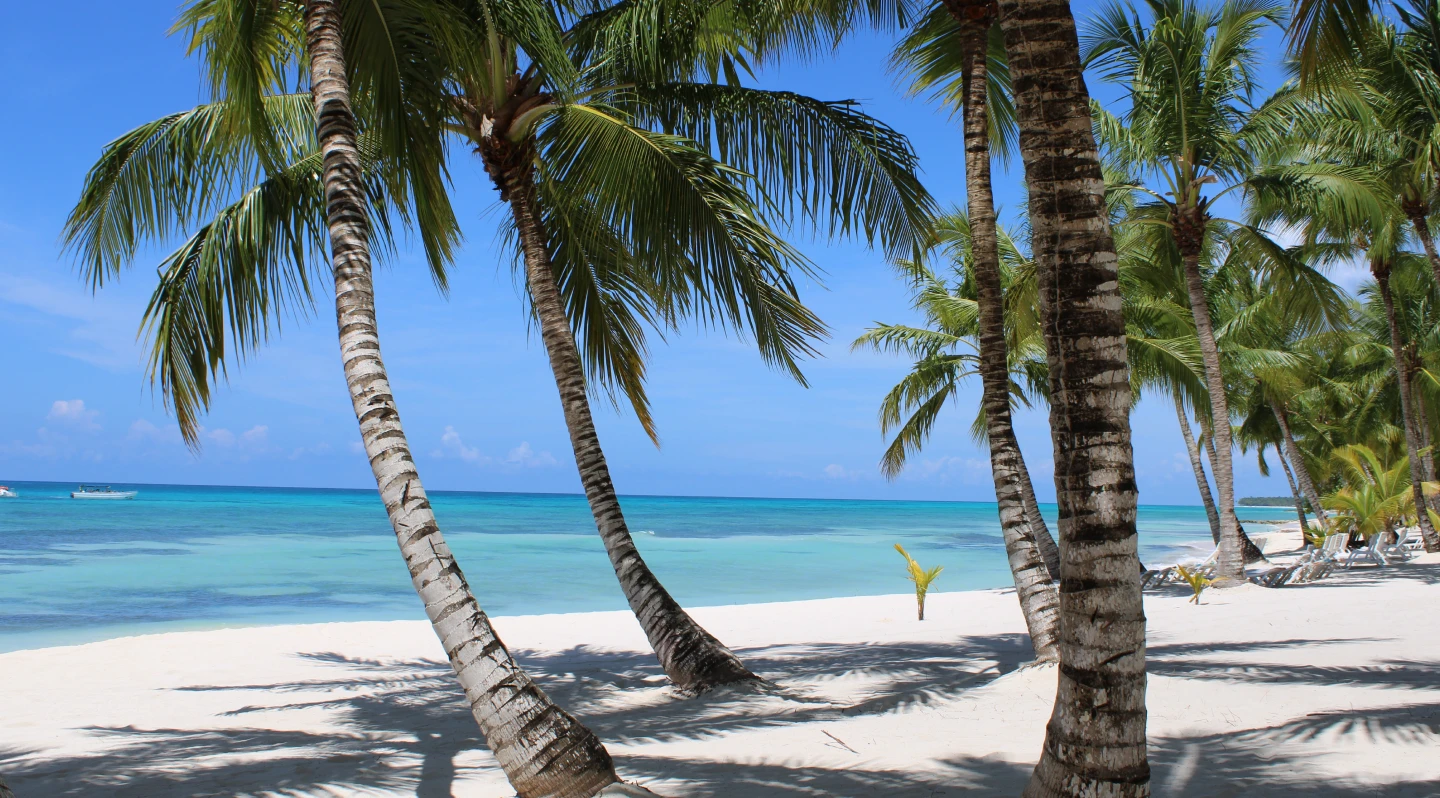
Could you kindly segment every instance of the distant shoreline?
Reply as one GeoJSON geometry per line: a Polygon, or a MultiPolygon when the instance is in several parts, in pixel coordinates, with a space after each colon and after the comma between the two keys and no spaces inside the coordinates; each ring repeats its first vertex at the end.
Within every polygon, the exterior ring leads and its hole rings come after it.
{"type": "MultiPolygon", "coordinates": [[[[373,494],[374,488],[315,486],[227,485],[204,483],[152,483],[93,479],[89,480],[0,480],[0,484],[21,487],[28,485],[61,485],[102,484],[141,489],[187,488],[221,490],[267,490],[293,492],[310,491],[373,494]]],[[[764,496],[621,493],[619,498],[652,499],[766,501],[815,501],[866,504],[918,504],[996,506],[994,501],[929,499],[859,498],[842,498],[819,496],[764,496]]],[[[521,496],[568,498],[582,500],[586,497],[583,492],[517,491],[501,491],[438,489],[426,488],[428,495],[521,496]]],[[[1201,504],[1142,503],[1138,507],[1199,509],[1201,504]]],[[[1278,505],[1245,505],[1243,498],[1236,509],[1262,509],[1278,505]]],[[[1055,502],[1040,501],[1040,506],[1047,509],[1057,509],[1055,502]]]]}

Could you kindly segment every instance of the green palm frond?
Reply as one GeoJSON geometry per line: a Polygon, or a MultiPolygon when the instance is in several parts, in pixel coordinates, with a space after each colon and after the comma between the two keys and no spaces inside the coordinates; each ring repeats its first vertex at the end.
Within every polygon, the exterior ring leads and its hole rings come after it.
{"type": "Polygon", "coordinates": [[[552,182],[555,191],[573,192],[593,203],[594,215],[630,246],[637,263],[652,264],[665,320],[692,315],[708,323],[752,334],[765,360],[804,382],[797,359],[815,354],[814,341],[826,333],[822,322],[798,300],[790,274],[810,268],[807,260],[780,238],[757,216],[745,185],[749,177],[719,162],[686,138],[654,132],[628,123],[621,111],[596,104],[557,107],[540,130],[539,180],[552,182]]]}
{"type": "Polygon", "coordinates": [[[733,85],[674,83],[633,90],[638,123],[652,121],[667,130],[697,143],[720,160],[755,177],[755,185],[766,187],[765,199],[777,203],[779,212],[788,217],[798,212],[838,235],[860,234],[895,256],[914,252],[927,240],[934,203],[916,176],[918,160],[906,137],[859,110],[853,101],[821,101],[791,92],[762,90],[733,85]]]}
{"type": "MultiPolygon", "coordinates": [[[[68,217],[63,235],[66,247],[74,252],[85,280],[98,289],[132,260],[141,241],[164,240],[181,233],[234,200],[237,194],[264,177],[265,167],[250,141],[233,134],[249,111],[239,102],[223,101],[172,114],[136,128],[108,144],[86,177],[80,199],[68,217]]],[[[273,163],[289,163],[314,148],[314,120],[309,93],[265,97],[261,103],[272,142],[269,158],[273,163]]]]}
{"type": "MultiPolygon", "coordinates": [[[[964,106],[963,59],[959,41],[960,24],[943,4],[937,4],[915,24],[897,46],[891,58],[891,68],[910,77],[906,90],[910,96],[928,96],[949,110],[953,117],[960,114],[964,106]]],[[[987,118],[989,126],[989,145],[995,156],[1006,162],[1018,146],[1018,126],[1003,34],[997,22],[987,35],[987,118]]]]}

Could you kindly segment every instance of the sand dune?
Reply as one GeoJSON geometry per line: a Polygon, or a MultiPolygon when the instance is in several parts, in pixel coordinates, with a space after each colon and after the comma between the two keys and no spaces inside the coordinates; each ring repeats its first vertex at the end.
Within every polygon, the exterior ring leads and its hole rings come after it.
{"type": "MultiPolygon", "coordinates": [[[[695,615],[775,684],[764,691],[679,700],[669,693],[628,612],[498,618],[505,639],[552,694],[602,734],[626,777],[668,796],[747,798],[1017,795],[1038,753],[1054,692],[1054,669],[1023,665],[1029,649],[1014,597],[1008,590],[933,594],[925,623],[914,620],[912,596],[902,595],[698,609],[695,615]]],[[[475,732],[426,623],[396,622],[307,625],[164,634],[0,655],[0,770],[21,798],[104,796],[123,798],[390,796],[505,798],[512,795],[475,732]]],[[[1440,796],[1440,556],[1382,570],[1359,567],[1316,584],[1272,590],[1251,586],[1207,593],[1203,606],[1188,605],[1179,591],[1146,595],[1150,629],[1150,731],[1156,796],[1440,796]]]]}

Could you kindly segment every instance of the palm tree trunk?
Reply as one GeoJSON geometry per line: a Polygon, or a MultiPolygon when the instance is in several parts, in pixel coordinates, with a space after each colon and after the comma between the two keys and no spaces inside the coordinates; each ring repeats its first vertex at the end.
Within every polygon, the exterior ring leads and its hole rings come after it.
{"type": "Polygon", "coordinates": [[[1309,528],[1307,516],[1304,509],[1305,499],[1302,497],[1291,469],[1287,461],[1286,446],[1282,443],[1278,445],[1279,453],[1278,459],[1285,475],[1289,486],[1300,526],[1302,537],[1309,528]]]}
{"type": "Polygon", "coordinates": [[[1429,552],[1440,552],[1440,539],[1426,512],[1427,505],[1423,493],[1424,476],[1419,456],[1419,442],[1412,409],[1408,370],[1404,355],[1404,344],[1397,322],[1390,282],[1391,264],[1372,259],[1371,270],[1379,288],[1384,303],[1394,359],[1401,402],[1402,418],[1411,475],[1414,504],[1425,550],[1429,552]]]}
{"type": "Polygon", "coordinates": [[[1061,556],[1056,542],[1049,530],[1038,504],[1030,474],[1017,440],[1015,447],[1017,462],[1018,483],[1024,505],[1026,521],[1030,526],[1036,544],[1051,576],[1052,580],[1058,581],[1061,556]]]}
{"type": "Polygon", "coordinates": [[[1146,739],[1145,627],[1136,532],[1136,490],[1129,418],[1131,397],[1117,264],[1074,23],[1068,0],[1000,0],[999,5],[1015,92],[1051,389],[1051,421],[1062,558],[1060,588],[1061,632],[1057,694],[1041,757],[1023,794],[1028,798],[1085,795],[1138,798],[1150,795],[1146,739]]]}
{"type": "MultiPolygon", "coordinates": [[[[1266,561],[1263,554],[1250,538],[1237,517],[1236,522],[1237,533],[1239,538],[1243,560],[1247,565],[1252,563],[1266,561]]],[[[1202,430],[1202,436],[1200,440],[1201,447],[1210,463],[1212,474],[1217,470],[1215,455],[1215,447],[1213,439],[1208,433],[1202,430]]]]}
{"type": "Polygon", "coordinates": [[[1276,402],[1272,402],[1272,409],[1282,432],[1284,443],[1284,455],[1288,455],[1289,460],[1294,469],[1296,480],[1304,497],[1310,504],[1322,527],[1324,527],[1327,520],[1318,490],[1313,481],[1312,477],[1292,434],[1285,409],[1276,402]]]}
{"type": "Polygon", "coordinates": [[[965,100],[963,112],[966,184],[972,241],[973,275],[976,284],[979,321],[979,365],[992,473],[1002,532],[1017,593],[1037,660],[1054,660],[1058,657],[1059,598],[1027,517],[1019,485],[1024,467],[1012,422],[1009,398],[1009,375],[995,213],[991,184],[987,107],[987,36],[993,20],[986,5],[976,5],[982,14],[959,14],[965,100]]]}
{"type": "Polygon", "coordinates": [[[720,686],[758,680],[730,650],[695,622],[663,586],[640,555],[628,528],[599,442],[586,391],[584,369],[553,273],[535,191],[528,170],[516,169],[508,172],[505,190],[522,243],[528,288],[559,393],[579,474],[599,532],[624,594],[668,677],[680,690],[695,694],[720,686]]]}
{"type": "Polygon", "coordinates": [[[1435,481],[1435,471],[1434,453],[1431,447],[1431,433],[1427,407],[1419,383],[1414,379],[1415,369],[1412,369],[1410,382],[1412,393],[1412,405],[1414,409],[1418,436],[1421,449],[1421,460],[1426,481],[1435,481]]]}
{"type": "MultiPolygon", "coordinates": [[[[1423,247],[1435,278],[1436,284],[1440,286],[1440,253],[1437,252],[1424,210],[1410,214],[1410,220],[1423,247]]],[[[1421,204],[1417,207],[1428,210],[1428,204],[1421,204]]]]}
{"type": "Polygon", "coordinates": [[[1210,429],[1213,442],[1213,475],[1217,491],[1221,534],[1217,569],[1219,576],[1242,580],[1244,574],[1245,554],[1238,520],[1235,514],[1231,430],[1227,398],[1200,268],[1198,249],[1193,252],[1185,252],[1182,257],[1192,316],[1195,321],[1211,409],[1210,429]]]}
{"type": "Polygon", "coordinates": [[[1175,401],[1177,417],[1187,449],[1198,488],[1206,513],[1214,543],[1218,546],[1220,539],[1220,520],[1203,466],[1200,450],[1193,433],[1181,395],[1175,394],[1175,401]]]}
{"type": "Polygon", "coordinates": [[[341,22],[336,0],[307,0],[304,15],[311,84],[324,167],[324,184],[335,287],[337,322],[345,377],[373,475],[416,590],[463,689],[472,712],[488,744],[519,796],[526,798],[589,798],[618,780],[609,754],[595,735],[549,699],[512,658],[480,608],[441,533],[413,462],[380,352],[368,243],[369,224],[341,42],[341,22]]]}

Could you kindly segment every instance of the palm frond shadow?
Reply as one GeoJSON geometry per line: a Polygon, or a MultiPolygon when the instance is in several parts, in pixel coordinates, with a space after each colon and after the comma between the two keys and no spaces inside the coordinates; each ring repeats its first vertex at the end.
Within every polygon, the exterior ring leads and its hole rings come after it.
{"type": "MultiPolygon", "coordinates": [[[[335,675],[320,679],[264,684],[177,687],[180,692],[253,692],[258,700],[226,712],[225,717],[240,718],[287,710],[332,710],[342,722],[324,733],[251,728],[215,730],[112,728],[87,729],[100,741],[99,753],[50,759],[25,750],[0,750],[0,768],[20,795],[147,797],[160,796],[227,796],[263,792],[283,797],[324,785],[351,789],[392,790],[425,798],[449,798],[461,752],[485,748],[446,662],[430,659],[376,660],[318,651],[300,656],[337,669],[335,675]]],[[[686,701],[671,695],[652,656],[579,647],[559,652],[514,652],[548,692],[609,741],[701,739],[723,733],[890,710],[939,700],[976,687],[1014,669],[1030,655],[1029,639],[1021,634],[961,638],[945,645],[920,643],[765,647],[740,652],[752,669],[782,683],[753,691],[719,691],[686,701]],[[860,702],[837,702],[816,691],[785,686],[783,682],[819,683],[863,674],[872,686],[860,702]],[[613,699],[647,687],[650,694],[639,706],[613,699]]],[[[859,772],[836,777],[877,790],[906,776],[859,772]]],[[[916,776],[914,794],[929,796],[929,780],[916,776]]],[[[625,772],[641,776],[646,768],[625,758],[625,772]]]]}
{"type": "Polygon", "coordinates": [[[1152,740],[1150,751],[1155,794],[1180,798],[1279,794],[1312,798],[1358,798],[1383,795],[1387,798],[1432,798],[1435,794],[1434,780],[1391,780],[1384,783],[1365,783],[1368,773],[1356,773],[1354,781],[1315,769],[1317,753],[1312,744],[1322,737],[1367,737],[1374,741],[1411,747],[1410,752],[1377,752],[1377,756],[1426,756],[1440,740],[1440,700],[1378,709],[1361,709],[1320,712],[1271,727],[1223,734],[1152,740]]]}

